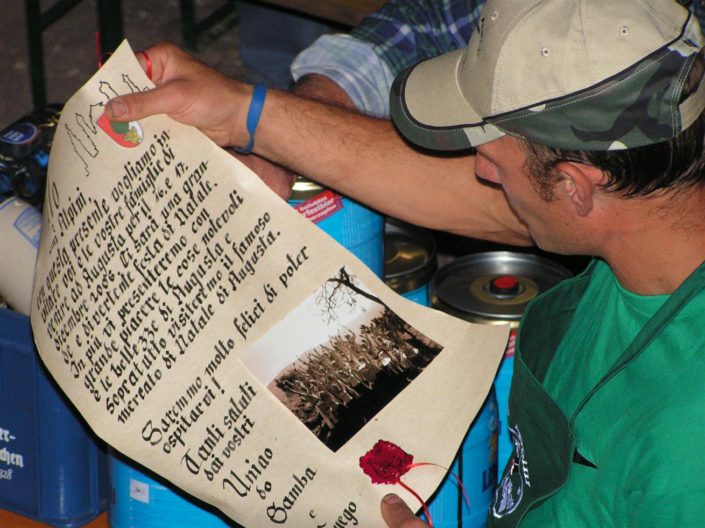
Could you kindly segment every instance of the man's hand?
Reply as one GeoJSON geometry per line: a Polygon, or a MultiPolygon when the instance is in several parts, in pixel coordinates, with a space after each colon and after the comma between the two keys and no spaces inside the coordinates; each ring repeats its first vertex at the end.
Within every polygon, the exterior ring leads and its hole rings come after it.
{"type": "MultiPolygon", "coordinates": [[[[108,118],[117,121],[130,121],[157,114],[166,114],[177,121],[197,127],[219,145],[229,146],[247,143],[248,134],[244,127],[245,116],[248,110],[252,90],[250,86],[228,78],[205,65],[173,45],[165,43],[153,46],[145,51],[152,64],[152,79],[158,87],[152,90],[118,97],[107,103],[108,118]]],[[[291,172],[254,155],[248,156],[233,154],[241,161],[261,177],[268,186],[284,199],[289,197],[294,176],[291,172]]],[[[142,67],[147,71],[147,64],[144,55],[138,52],[137,57],[142,67]]]]}
{"type": "MultiPolygon", "coordinates": [[[[223,75],[200,62],[172,44],[162,43],[144,50],[151,62],[153,82],[157,85],[156,89],[118,97],[107,103],[107,116],[114,121],[131,121],[158,114],[166,114],[178,122],[197,127],[220,146],[240,146],[246,144],[249,137],[245,123],[253,88],[223,75]]],[[[146,61],[142,54],[137,54],[140,63],[146,71],[146,61]]]]}
{"type": "Polygon", "coordinates": [[[430,528],[423,522],[418,518],[414,514],[406,504],[397,495],[389,494],[384,497],[381,504],[381,509],[382,515],[386,523],[389,528],[430,528]]]}

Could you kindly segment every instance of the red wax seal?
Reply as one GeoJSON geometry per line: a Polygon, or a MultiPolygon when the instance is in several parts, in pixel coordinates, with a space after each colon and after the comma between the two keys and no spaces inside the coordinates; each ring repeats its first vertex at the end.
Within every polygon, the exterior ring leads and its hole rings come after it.
{"type": "Polygon", "coordinates": [[[365,474],[369,476],[374,484],[399,484],[401,476],[405,474],[410,468],[413,461],[413,456],[407,453],[398,446],[390,442],[383,440],[379,440],[367,453],[360,458],[360,466],[365,474]]]}

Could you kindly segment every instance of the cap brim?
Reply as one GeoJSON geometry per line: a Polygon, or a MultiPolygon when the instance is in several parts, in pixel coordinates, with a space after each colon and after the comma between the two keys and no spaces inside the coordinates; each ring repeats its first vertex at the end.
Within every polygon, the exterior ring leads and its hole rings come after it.
{"type": "Polygon", "coordinates": [[[399,130],[407,139],[415,144],[428,149],[446,151],[465,150],[502,137],[504,133],[482,120],[481,116],[469,105],[463,94],[460,86],[458,72],[465,50],[459,49],[438,57],[424,61],[403,72],[394,80],[390,95],[390,111],[392,119],[399,130]]]}

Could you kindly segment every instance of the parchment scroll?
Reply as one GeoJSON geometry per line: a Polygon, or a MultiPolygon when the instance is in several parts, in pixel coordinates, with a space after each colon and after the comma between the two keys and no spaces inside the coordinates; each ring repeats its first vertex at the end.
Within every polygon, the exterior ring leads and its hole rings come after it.
{"type": "MultiPolygon", "coordinates": [[[[378,501],[393,490],[417,507],[417,501],[401,487],[372,484],[359,467],[359,460],[380,438],[394,443],[418,459],[449,466],[465,432],[487,395],[507,339],[507,328],[471,324],[419,306],[395,294],[351,254],[270,191],[259,178],[199,132],[161,115],[126,125],[111,123],[103,116],[104,104],[117,94],[145,90],[151,86],[125,42],[100,71],[66,103],[52,149],[39,255],[35,275],[31,320],[38,349],[49,370],[95,432],[115,448],[247,527],[331,528],[343,521],[364,526],[383,526],[378,501]]],[[[445,475],[437,467],[415,469],[404,477],[404,482],[426,499],[445,475]]]]}

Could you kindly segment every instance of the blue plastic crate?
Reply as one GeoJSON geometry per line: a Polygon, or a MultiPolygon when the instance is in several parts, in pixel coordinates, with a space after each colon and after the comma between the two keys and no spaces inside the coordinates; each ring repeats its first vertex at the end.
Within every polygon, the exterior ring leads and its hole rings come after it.
{"type": "Polygon", "coordinates": [[[28,317],[9,310],[0,309],[0,508],[58,527],[70,528],[84,525],[107,508],[108,489],[107,456],[105,447],[91,432],[48,374],[35,350],[28,317]]]}

